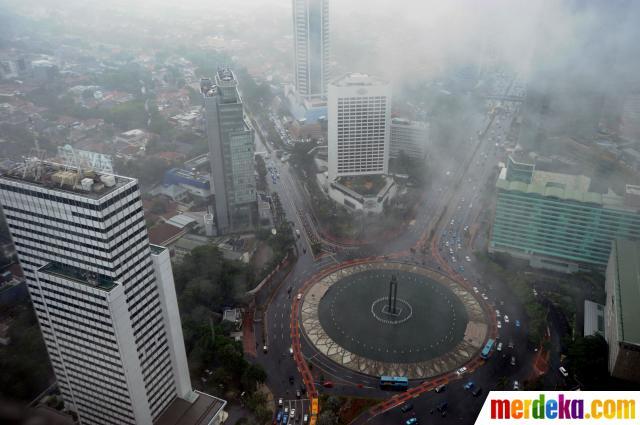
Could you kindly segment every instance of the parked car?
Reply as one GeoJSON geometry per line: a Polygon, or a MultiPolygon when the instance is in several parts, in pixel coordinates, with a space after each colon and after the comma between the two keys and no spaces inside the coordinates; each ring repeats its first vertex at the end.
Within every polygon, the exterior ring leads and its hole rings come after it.
{"type": "Polygon", "coordinates": [[[306,424],[309,422],[309,416],[308,414],[304,414],[303,419],[303,423],[306,424]]]}
{"type": "Polygon", "coordinates": [[[503,343],[501,342],[499,343],[498,344],[496,350],[498,351],[502,351],[503,343]]]}
{"type": "Polygon", "coordinates": [[[437,393],[438,393],[442,392],[446,390],[446,385],[442,384],[444,385],[440,385],[436,387],[434,391],[437,393]]]}
{"type": "Polygon", "coordinates": [[[405,425],[418,425],[419,423],[418,419],[414,417],[410,418],[405,421],[405,425]]]}
{"type": "Polygon", "coordinates": [[[510,364],[513,366],[517,365],[516,364],[516,360],[515,356],[511,356],[511,359],[510,364]]]}
{"type": "Polygon", "coordinates": [[[504,315],[504,321],[505,323],[509,323],[509,317],[506,315],[504,315]]]}
{"type": "Polygon", "coordinates": [[[520,389],[519,384],[519,383],[516,379],[513,383],[513,390],[518,390],[520,389]]]}
{"type": "Polygon", "coordinates": [[[567,376],[569,375],[567,369],[562,366],[558,368],[560,369],[559,370],[561,374],[565,377],[569,377],[567,376]]]}
{"type": "Polygon", "coordinates": [[[464,385],[464,389],[466,390],[470,390],[474,388],[475,386],[474,382],[473,381],[469,381],[464,385]]]}
{"type": "Polygon", "coordinates": [[[467,368],[464,366],[460,368],[455,372],[459,375],[462,375],[467,372],[467,368]]]}

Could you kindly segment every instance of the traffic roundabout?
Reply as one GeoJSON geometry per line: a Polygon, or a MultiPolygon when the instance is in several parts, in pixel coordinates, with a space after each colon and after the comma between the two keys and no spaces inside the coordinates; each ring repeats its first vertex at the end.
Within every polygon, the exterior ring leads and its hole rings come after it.
{"type": "Polygon", "coordinates": [[[391,375],[406,376],[411,379],[425,379],[444,374],[461,366],[473,358],[482,347],[489,331],[489,321],[481,305],[470,291],[445,275],[424,267],[391,261],[373,261],[363,263],[351,264],[316,275],[305,286],[305,292],[299,304],[298,322],[305,339],[317,353],[348,369],[371,376],[391,375]]]}

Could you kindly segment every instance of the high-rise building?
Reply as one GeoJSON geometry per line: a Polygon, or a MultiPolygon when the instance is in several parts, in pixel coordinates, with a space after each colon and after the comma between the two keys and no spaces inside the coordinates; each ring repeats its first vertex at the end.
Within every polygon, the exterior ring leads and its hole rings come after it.
{"type": "Polygon", "coordinates": [[[637,366],[640,361],[640,311],[637,306],[640,301],[640,243],[627,240],[615,240],[613,244],[606,272],[606,280],[605,284],[606,298],[604,321],[605,321],[605,335],[609,348],[609,370],[612,376],[622,379],[640,382],[640,370],[637,366]]]}
{"type": "Polygon", "coordinates": [[[77,413],[81,424],[176,424],[175,417],[180,411],[210,405],[212,419],[219,415],[224,401],[192,391],[168,250],[149,244],[138,185],[136,179],[93,172],[81,172],[76,168],[30,159],[0,176],[0,201],[26,280],[31,298],[65,405],[77,413]]]}
{"type": "Polygon", "coordinates": [[[256,187],[254,157],[254,130],[245,119],[242,100],[237,88],[238,83],[232,71],[227,68],[220,68],[215,75],[215,84],[208,79],[201,80],[201,90],[204,101],[206,128],[209,145],[209,153],[211,168],[211,181],[215,199],[215,217],[218,234],[249,229],[252,225],[257,209],[256,187]]]}
{"type": "Polygon", "coordinates": [[[399,158],[403,154],[409,158],[420,160],[424,160],[427,154],[428,134],[429,128],[427,123],[398,118],[391,119],[390,132],[390,158],[399,158]]]}
{"type": "Polygon", "coordinates": [[[619,196],[611,191],[604,193],[589,191],[591,180],[586,176],[562,174],[535,170],[533,166],[526,167],[522,162],[510,161],[509,168],[503,168],[498,178],[496,207],[489,248],[489,252],[504,252],[516,257],[529,260],[532,266],[567,272],[574,272],[584,269],[604,269],[608,262],[612,241],[617,238],[640,239],[640,188],[627,184],[624,196],[619,196]],[[510,170],[511,166],[518,166],[516,171],[510,170]]]}
{"type": "Polygon", "coordinates": [[[293,0],[294,74],[296,92],[306,98],[316,97],[321,98],[326,96],[328,82],[330,78],[329,62],[330,52],[329,25],[329,0],[293,0]]]}
{"type": "Polygon", "coordinates": [[[387,174],[388,169],[390,129],[391,88],[390,83],[365,74],[349,73],[331,82],[328,95],[328,171],[330,180],[343,176],[387,174]]]}

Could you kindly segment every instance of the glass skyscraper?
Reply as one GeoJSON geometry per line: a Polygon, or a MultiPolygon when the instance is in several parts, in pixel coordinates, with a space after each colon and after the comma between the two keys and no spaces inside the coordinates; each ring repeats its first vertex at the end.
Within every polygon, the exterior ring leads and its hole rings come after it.
{"type": "Polygon", "coordinates": [[[330,76],[328,63],[330,54],[329,31],[329,0],[293,0],[294,71],[295,85],[297,93],[306,98],[319,97],[326,97],[327,85],[330,76]]]}

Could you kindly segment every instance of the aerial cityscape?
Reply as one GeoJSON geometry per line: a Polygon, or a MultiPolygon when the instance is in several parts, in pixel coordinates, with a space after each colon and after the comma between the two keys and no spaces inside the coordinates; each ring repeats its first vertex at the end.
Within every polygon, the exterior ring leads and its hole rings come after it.
{"type": "Polygon", "coordinates": [[[354,425],[483,424],[545,418],[636,423],[636,400],[640,401],[640,54],[640,3],[630,0],[444,1],[434,0],[239,0],[224,3],[201,0],[0,0],[0,423],[11,425],[260,425],[271,424],[354,425]]]}

